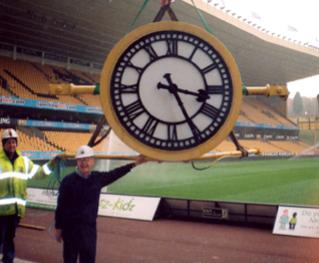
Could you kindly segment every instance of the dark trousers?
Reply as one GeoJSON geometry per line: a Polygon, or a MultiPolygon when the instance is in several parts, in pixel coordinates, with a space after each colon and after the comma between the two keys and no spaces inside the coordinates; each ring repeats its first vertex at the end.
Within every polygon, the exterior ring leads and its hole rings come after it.
{"type": "Polygon", "coordinates": [[[16,229],[19,223],[20,219],[21,218],[16,215],[12,215],[8,216],[0,216],[0,245],[2,252],[3,255],[2,262],[7,263],[12,263],[14,259],[15,255],[14,236],[15,238],[16,229]]]}
{"type": "Polygon", "coordinates": [[[63,244],[63,253],[64,263],[76,263],[79,256],[80,263],[94,263],[96,255],[96,241],[97,239],[96,226],[89,226],[85,225],[80,226],[78,225],[71,228],[67,228],[62,230],[63,244]]]}

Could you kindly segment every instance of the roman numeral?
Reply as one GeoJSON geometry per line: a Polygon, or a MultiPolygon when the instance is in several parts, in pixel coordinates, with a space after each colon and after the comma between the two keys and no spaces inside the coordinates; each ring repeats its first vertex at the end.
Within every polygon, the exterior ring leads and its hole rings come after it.
{"type": "Polygon", "coordinates": [[[177,40],[173,40],[175,39],[171,40],[167,40],[167,55],[177,55],[178,49],[177,40]]]}
{"type": "Polygon", "coordinates": [[[122,85],[120,89],[120,92],[123,93],[137,93],[138,91],[137,85],[135,84],[133,85],[122,85]]]}
{"type": "Polygon", "coordinates": [[[192,122],[190,122],[189,125],[191,130],[193,134],[193,136],[197,142],[198,141],[200,140],[200,133],[201,135],[200,131],[196,125],[192,122]]]}
{"type": "Polygon", "coordinates": [[[177,133],[177,126],[174,124],[168,124],[167,127],[167,140],[170,141],[176,141],[178,140],[177,133]]]}
{"type": "Polygon", "coordinates": [[[129,67],[133,68],[140,74],[142,71],[144,69],[137,66],[135,66],[130,60],[127,65],[129,67]]]}
{"type": "Polygon", "coordinates": [[[157,122],[159,121],[150,116],[144,125],[142,129],[143,132],[151,136],[153,135],[159,122],[157,122]]]}
{"type": "Polygon", "coordinates": [[[215,69],[217,66],[217,65],[213,63],[209,65],[203,69],[202,70],[203,73],[206,74],[211,71],[215,69]]]}
{"type": "Polygon", "coordinates": [[[223,86],[217,85],[210,85],[212,86],[207,86],[206,88],[206,92],[209,94],[223,94],[224,91],[223,86]]]}
{"type": "Polygon", "coordinates": [[[152,46],[153,45],[147,45],[149,46],[145,46],[145,50],[148,54],[150,56],[150,60],[152,61],[158,58],[158,56],[156,52],[152,46]]]}
{"type": "Polygon", "coordinates": [[[134,119],[144,112],[143,106],[139,100],[136,101],[130,104],[125,107],[126,113],[129,119],[134,119]]]}
{"type": "Polygon", "coordinates": [[[201,109],[200,112],[204,114],[212,119],[215,119],[219,112],[219,110],[213,106],[209,104],[205,103],[204,104],[201,109]]]}
{"type": "Polygon", "coordinates": [[[189,55],[189,60],[193,60],[192,59],[197,49],[197,47],[194,47],[194,48],[190,56],[189,55]]]}

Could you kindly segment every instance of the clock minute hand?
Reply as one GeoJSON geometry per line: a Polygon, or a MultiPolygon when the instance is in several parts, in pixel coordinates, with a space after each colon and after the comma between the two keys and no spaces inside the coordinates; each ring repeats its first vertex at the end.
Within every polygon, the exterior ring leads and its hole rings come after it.
{"type": "Polygon", "coordinates": [[[194,138],[198,143],[200,140],[200,132],[189,116],[180,97],[177,91],[177,89],[172,89],[173,92],[171,92],[175,97],[182,112],[194,136],[194,138]]]}
{"type": "MultiPolygon", "coordinates": [[[[199,96],[199,93],[194,92],[178,88],[175,88],[177,91],[182,93],[195,96],[199,96]]],[[[170,87],[171,86],[160,83],[158,83],[157,88],[159,89],[163,88],[161,89],[170,89],[170,87]]]]}
{"type": "MultiPolygon", "coordinates": [[[[200,102],[204,102],[208,99],[210,98],[206,91],[202,89],[198,90],[198,93],[191,91],[186,90],[178,88],[179,87],[174,87],[174,88],[177,92],[184,93],[184,94],[196,96],[197,98],[196,100],[200,102]]],[[[158,83],[157,86],[158,89],[167,89],[167,90],[171,89],[171,85],[169,85],[170,86],[160,83],[158,83]]],[[[177,86],[175,84],[171,84],[173,85],[177,86]]]]}
{"type": "Polygon", "coordinates": [[[177,88],[177,91],[185,94],[196,96],[197,98],[196,100],[200,102],[204,102],[208,99],[210,98],[210,97],[205,90],[201,89],[198,90],[198,92],[195,92],[183,89],[177,88]]]}
{"type": "Polygon", "coordinates": [[[180,97],[178,93],[178,89],[177,85],[173,83],[170,77],[170,74],[168,73],[163,76],[165,77],[169,84],[169,86],[159,83],[158,83],[157,87],[159,88],[163,88],[168,89],[170,93],[172,93],[177,101],[178,104],[193,134],[196,141],[198,141],[200,140],[199,135],[200,137],[200,132],[189,116],[180,97]]]}

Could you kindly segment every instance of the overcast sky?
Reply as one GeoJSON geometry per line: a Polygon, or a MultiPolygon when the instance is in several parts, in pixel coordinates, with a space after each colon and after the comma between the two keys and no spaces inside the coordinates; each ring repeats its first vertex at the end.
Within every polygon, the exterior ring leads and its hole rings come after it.
{"type": "MultiPolygon", "coordinates": [[[[208,0],[212,5],[217,4],[218,8],[224,5],[225,9],[229,9],[253,22],[262,26],[273,32],[279,33],[288,37],[319,47],[319,0],[236,0],[208,0]]],[[[296,90],[300,92],[302,96],[306,96],[311,97],[316,96],[319,92],[319,75],[306,79],[288,83],[288,87],[291,97],[295,96],[296,90]]]]}

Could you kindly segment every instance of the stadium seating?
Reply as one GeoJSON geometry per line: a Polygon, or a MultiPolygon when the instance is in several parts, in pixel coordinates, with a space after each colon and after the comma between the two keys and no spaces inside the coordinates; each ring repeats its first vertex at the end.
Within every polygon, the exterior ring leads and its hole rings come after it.
{"type": "MultiPolygon", "coordinates": [[[[69,70],[55,66],[43,65],[32,62],[22,61],[15,61],[8,58],[0,57],[0,96],[13,96],[35,100],[41,100],[58,102],[62,102],[66,104],[95,106],[100,107],[99,96],[89,95],[65,96],[53,96],[48,94],[49,84],[52,83],[71,82],[77,84],[86,84],[93,85],[99,81],[98,76],[76,70],[69,70]]],[[[26,128],[22,129],[18,128],[18,132],[20,137],[19,144],[19,148],[24,151],[40,150],[41,151],[63,151],[69,153],[73,153],[79,145],[88,143],[91,136],[91,132],[78,130],[80,131],[76,132],[61,129],[49,130],[44,127],[40,128],[41,132],[33,133],[26,133],[26,128]]],[[[237,121],[244,127],[254,127],[261,128],[265,125],[269,128],[284,128],[291,127],[296,128],[291,121],[255,97],[245,97],[243,101],[241,111],[237,121]]],[[[257,148],[266,153],[287,153],[296,154],[301,152],[310,147],[304,143],[298,141],[276,140],[268,140],[264,139],[242,140],[241,138],[240,143],[247,148],[257,148]]],[[[215,148],[216,151],[224,151],[233,150],[236,148],[229,139],[227,139],[215,148]]],[[[106,151],[108,142],[107,140],[94,148],[98,152],[106,151]]]]}
{"type": "MultiPolygon", "coordinates": [[[[18,146],[19,150],[24,151],[30,151],[34,150],[41,151],[55,151],[60,150],[55,147],[49,144],[45,141],[34,135],[33,136],[26,133],[19,129],[17,129],[17,132],[19,137],[18,146]]],[[[4,129],[0,129],[1,134],[2,132],[2,130],[4,129]]]]}
{"type": "MultiPolygon", "coordinates": [[[[62,151],[71,154],[75,152],[79,145],[87,144],[91,136],[91,133],[68,132],[56,131],[45,131],[45,139],[39,138],[36,134],[30,135],[26,133],[19,129],[17,129],[18,137],[19,135],[19,140],[18,147],[20,151],[62,151]]],[[[96,152],[101,152],[105,151],[105,143],[103,143],[93,147],[96,152]]],[[[3,129],[0,129],[0,133],[2,133],[3,129]]]]}
{"type": "MultiPolygon", "coordinates": [[[[58,78],[62,76],[54,73],[60,72],[57,68],[46,65],[41,65],[29,62],[21,61],[14,61],[8,58],[0,57],[0,76],[7,81],[9,90],[13,92],[15,96],[28,99],[55,101],[60,101],[69,104],[84,104],[94,106],[100,106],[99,98],[91,95],[81,95],[79,100],[76,96],[43,96],[48,95],[49,85],[51,83],[61,83],[65,80],[58,78]]],[[[79,74],[78,79],[85,79],[83,82],[90,84],[94,84],[90,81],[97,79],[93,75],[89,81],[88,76],[79,74]]],[[[10,96],[9,92],[2,87],[0,95],[10,96]]],[[[78,73],[69,72],[70,75],[74,76],[78,73]]],[[[66,72],[63,76],[66,76],[66,72]]]]}
{"type": "MultiPolygon", "coordinates": [[[[53,131],[44,131],[45,135],[48,140],[48,141],[56,143],[56,144],[66,152],[69,153],[74,153],[80,144],[81,145],[86,144],[88,143],[91,136],[91,133],[75,132],[53,131]]],[[[94,148],[95,151],[101,152],[107,149],[102,149],[104,144],[100,144],[95,147],[94,148]]]]}
{"type": "Polygon", "coordinates": [[[300,153],[308,148],[309,148],[309,146],[304,144],[297,141],[270,141],[270,144],[274,145],[277,147],[278,147],[286,152],[290,152],[296,154],[300,153]]]}

